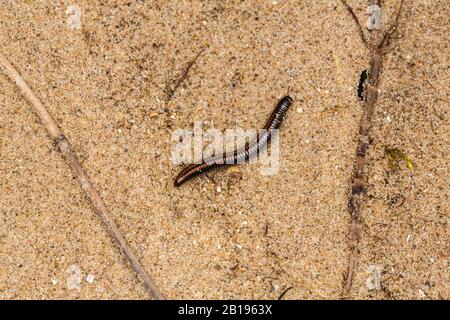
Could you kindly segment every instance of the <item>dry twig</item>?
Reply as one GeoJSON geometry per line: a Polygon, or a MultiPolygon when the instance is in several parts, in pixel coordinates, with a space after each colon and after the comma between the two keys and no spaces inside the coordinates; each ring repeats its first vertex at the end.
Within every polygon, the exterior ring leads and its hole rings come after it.
{"type": "Polygon", "coordinates": [[[282,292],[277,299],[277,300],[281,300],[285,295],[285,294],[294,287],[290,286],[288,287],[282,291],[282,292]]]}
{"type": "MultiPolygon", "coordinates": [[[[356,266],[362,221],[361,212],[364,196],[367,186],[365,173],[366,161],[366,153],[370,143],[370,137],[369,135],[372,124],[372,119],[376,102],[378,98],[378,85],[380,73],[382,68],[383,56],[386,46],[393,34],[397,31],[400,14],[402,10],[404,0],[400,0],[400,4],[395,21],[389,31],[384,35],[383,39],[379,41],[381,30],[374,30],[372,33],[371,43],[369,45],[371,56],[369,66],[369,71],[363,107],[363,114],[360,122],[355,164],[351,184],[351,192],[348,203],[348,208],[351,218],[349,234],[349,247],[350,251],[342,294],[343,298],[349,298],[356,266]]],[[[358,25],[363,43],[365,38],[358,20],[351,7],[347,4],[345,0],[341,0],[358,25]]],[[[380,6],[380,0],[376,3],[380,6]]]]}
{"type": "Polygon", "coordinates": [[[358,18],[351,7],[349,6],[345,0],[341,0],[341,1],[346,8],[349,13],[352,17],[356,24],[358,28],[359,33],[362,41],[365,46],[368,47],[367,41],[362,27],[360,22],[358,18]]]}
{"type": "Polygon", "coordinates": [[[175,83],[172,89],[168,82],[166,86],[167,95],[166,102],[169,102],[172,98],[176,91],[187,78],[190,70],[196,61],[206,48],[205,46],[189,63],[188,63],[184,70],[182,74],[175,83]]]}
{"type": "Polygon", "coordinates": [[[0,67],[19,88],[22,93],[32,106],[46,128],[57,149],[59,150],[72,170],[73,174],[77,177],[83,189],[93,205],[97,214],[106,226],[109,234],[117,244],[124,255],[128,260],[132,268],[141,279],[149,293],[156,299],[165,299],[154,283],[151,277],[147,274],[134,254],[114,222],[103,201],[91,182],[87,174],[82,167],[70,144],[65,136],[60,130],[57,124],[49,114],[44,106],[13,66],[9,62],[4,55],[0,52],[0,67]]]}

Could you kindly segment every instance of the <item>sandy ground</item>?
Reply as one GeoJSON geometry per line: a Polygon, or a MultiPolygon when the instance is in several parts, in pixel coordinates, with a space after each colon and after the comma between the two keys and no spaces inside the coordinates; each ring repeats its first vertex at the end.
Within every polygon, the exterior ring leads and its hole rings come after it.
{"type": "MultiPolygon", "coordinates": [[[[168,298],[275,299],[289,286],[285,299],[316,299],[339,298],[348,256],[347,236],[349,221],[347,202],[362,103],[355,96],[360,72],[368,67],[368,52],[361,43],[354,24],[339,1],[147,1],[101,1],[4,1],[0,1],[0,48],[42,100],[68,137],[123,233],[144,266],[168,298]],[[241,166],[238,171],[221,171],[193,181],[176,190],[172,184],[180,168],[170,163],[171,133],[178,128],[192,129],[193,121],[204,120],[204,128],[260,128],[278,99],[289,89],[295,101],[280,132],[281,168],[277,176],[260,176],[258,164],[241,166]],[[204,46],[208,46],[191,70],[189,76],[169,103],[165,102],[165,83],[179,76],[185,66],[204,46]],[[81,29],[68,29],[66,9],[72,4],[81,8],[81,29]]],[[[448,1],[406,1],[398,38],[385,60],[372,132],[373,142],[368,154],[370,187],[363,212],[364,224],[358,268],[352,293],[353,298],[401,299],[449,299],[448,125],[449,121],[448,1]],[[413,172],[400,162],[397,169],[390,168],[384,154],[385,146],[400,148],[413,159],[413,172]],[[382,283],[373,285],[379,275],[382,283]]],[[[148,296],[109,236],[62,158],[54,147],[42,125],[14,84],[0,71],[0,299],[142,299],[148,296]]],[[[367,1],[350,1],[362,21],[367,1]]],[[[385,19],[392,20],[397,1],[386,1],[385,19]]]]}

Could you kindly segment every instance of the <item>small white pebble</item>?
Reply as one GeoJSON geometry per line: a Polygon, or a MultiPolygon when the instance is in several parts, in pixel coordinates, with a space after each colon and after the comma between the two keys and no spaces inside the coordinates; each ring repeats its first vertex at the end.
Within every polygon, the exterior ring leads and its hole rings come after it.
{"type": "Polygon", "coordinates": [[[309,139],[308,139],[304,141],[306,142],[304,143],[309,143],[309,139]]]}
{"type": "Polygon", "coordinates": [[[247,221],[243,221],[242,223],[243,225],[247,225],[249,223],[247,221]]]}
{"type": "Polygon", "coordinates": [[[409,242],[411,238],[411,235],[408,235],[406,239],[407,242],[409,242]]]}
{"type": "Polygon", "coordinates": [[[59,282],[57,278],[52,278],[51,281],[53,285],[57,285],[59,282]]]}
{"type": "Polygon", "coordinates": [[[221,245],[219,243],[217,247],[219,249],[221,249],[221,245]]]}
{"type": "Polygon", "coordinates": [[[93,282],[95,278],[95,276],[91,274],[90,274],[86,277],[86,281],[89,283],[93,283],[93,282]]]}
{"type": "Polygon", "coordinates": [[[434,258],[430,258],[430,260],[433,264],[435,260],[434,258]]]}
{"type": "Polygon", "coordinates": [[[216,190],[219,194],[221,192],[221,188],[222,187],[218,186],[217,185],[216,190]]]}
{"type": "Polygon", "coordinates": [[[297,112],[300,113],[304,112],[303,111],[303,108],[299,107],[298,109],[297,107],[297,112]]]}
{"type": "Polygon", "coordinates": [[[387,122],[391,122],[391,117],[388,115],[386,118],[387,122]]]}
{"type": "Polygon", "coordinates": [[[425,292],[423,290],[419,289],[418,292],[419,290],[419,294],[422,298],[425,297],[425,292]]]}
{"type": "Polygon", "coordinates": [[[122,131],[122,129],[119,128],[118,131],[120,134],[122,131]]]}

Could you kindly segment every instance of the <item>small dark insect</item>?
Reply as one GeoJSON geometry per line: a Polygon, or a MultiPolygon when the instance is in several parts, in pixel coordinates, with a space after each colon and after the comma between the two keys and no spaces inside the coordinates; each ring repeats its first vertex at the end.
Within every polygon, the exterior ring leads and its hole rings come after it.
{"type": "Polygon", "coordinates": [[[258,151],[266,147],[270,140],[274,130],[279,128],[283,120],[286,113],[293,101],[291,97],[285,95],[279,102],[267,120],[262,134],[242,147],[236,150],[233,154],[225,153],[207,158],[200,164],[192,164],[183,169],[176,178],[173,186],[178,187],[185,182],[194,177],[218,167],[229,166],[241,163],[246,162],[258,153],[258,151]]]}
{"type": "Polygon", "coordinates": [[[365,83],[367,79],[367,70],[363,70],[361,73],[358,88],[358,96],[360,100],[364,100],[365,92],[365,83]]]}

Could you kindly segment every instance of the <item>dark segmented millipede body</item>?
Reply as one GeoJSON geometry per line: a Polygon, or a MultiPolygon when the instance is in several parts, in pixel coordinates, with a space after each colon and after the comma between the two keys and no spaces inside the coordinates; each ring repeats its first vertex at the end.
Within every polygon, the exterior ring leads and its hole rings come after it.
{"type": "Polygon", "coordinates": [[[261,134],[257,138],[252,140],[244,146],[231,153],[224,153],[207,158],[200,164],[192,164],[183,169],[176,178],[174,182],[174,186],[177,187],[190,179],[215,168],[243,163],[247,161],[258,153],[258,151],[267,146],[274,130],[279,128],[283,120],[286,113],[293,101],[291,97],[285,95],[278,103],[266,122],[261,134]]]}

